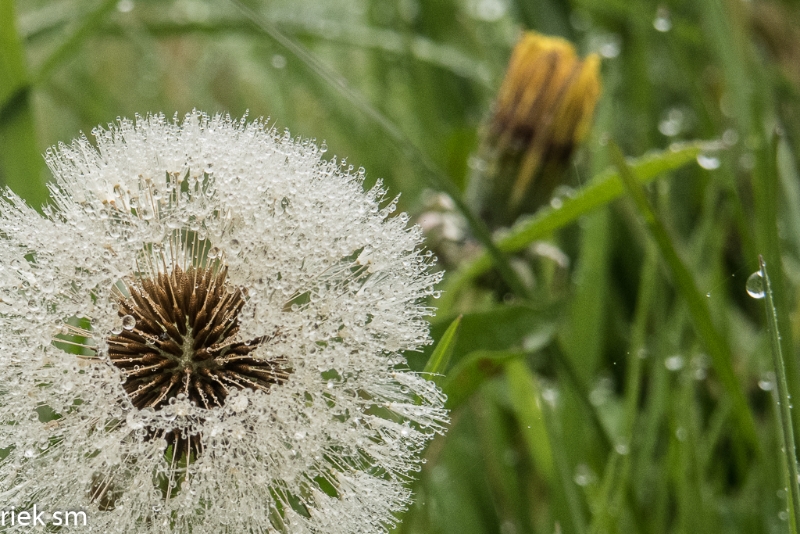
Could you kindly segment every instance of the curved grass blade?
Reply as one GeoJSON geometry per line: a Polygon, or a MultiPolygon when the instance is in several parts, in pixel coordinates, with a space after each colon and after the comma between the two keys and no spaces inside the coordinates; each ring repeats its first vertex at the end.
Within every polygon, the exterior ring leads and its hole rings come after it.
{"type": "MultiPolygon", "coordinates": [[[[544,208],[531,218],[517,223],[506,236],[498,240],[497,245],[500,250],[507,253],[515,252],[523,249],[535,240],[545,238],[553,232],[574,222],[581,216],[609,203],[623,195],[625,190],[617,171],[610,169],[593,178],[574,198],[565,199],[559,209],[544,208]]],[[[629,165],[634,169],[637,179],[642,183],[647,183],[664,173],[681,167],[695,160],[699,153],[721,148],[716,142],[694,142],[631,160],[629,165]]],[[[459,289],[491,268],[492,261],[488,254],[484,254],[448,276],[440,304],[441,311],[450,309],[459,289]]]]}
{"type": "Polygon", "coordinates": [[[715,327],[706,301],[698,289],[691,273],[680,258],[666,229],[653,210],[635,173],[627,163],[618,146],[611,141],[608,146],[611,157],[628,192],[644,220],[671,274],[678,291],[685,300],[701,341],[711,357],[713,366],[722,384],[734,404],[734,416],[738,419],[740,430],[751,446],[758,452],[759,446],[754,419],[732,365],[730,348],[725,339],[715,327]]]}
{"type": "Polygon", "coordinates": [[[791,498],[787,500],[789,515],[789,524],[792,534],[798,534],[798,529],[800,506],[800,475],[798,468],[791,408],[791,397],[788,386],[786,368],[781,345],[778,316],[774,301],[770,280],[763,257],[759,256],[760,273],[762,280],[767,320],[777,384],[776,400],[779,414],[779,420],[778,431],[781,438],[786,479],[785,483],[791,498]]]}
{"type": "MultiPolygon", "coordinates": [[[[438,375],[444,374],[450,362],[461,325],[462,316],[458,316],[447,329],[431,355],[422,373],[438,375]]],[[[431,379],[437,383],[441,382],[441,376],[435,376],[431,379]]]]}

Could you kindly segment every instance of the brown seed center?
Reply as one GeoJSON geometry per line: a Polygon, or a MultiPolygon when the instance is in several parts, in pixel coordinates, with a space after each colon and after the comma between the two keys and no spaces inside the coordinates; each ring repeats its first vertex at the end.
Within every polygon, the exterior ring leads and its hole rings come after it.
{"type": "MultiPolygon", "coordinates": [[[[208,409],[221,406],[232,391],[246,389],[268,391],[271,386],[286,382],[290,371],[282,358],[267,360],[250,354],[261,344],[270,341],[274,336],[263,336],[245,341],[236,341],[239,330],[239,314],[245,303],[246,292],[226,284],[227,268],[218,264],[210,268],[189,267],[186,271],[175,265],[170,273],[160,273],[152,278],[137,278],[126,283],[128,295],[118,294],[119,313],[124,330],[107,338],[110,361],[121,370],[125,379],[123,386],[135,408],[160,409],[181,394],[196,405],[208,409]]],[[[173,454],[188,452],[199,453],[199,437],[179,439],[180,433],[176,428],[165,436],[174,447],[173,454]]]]}

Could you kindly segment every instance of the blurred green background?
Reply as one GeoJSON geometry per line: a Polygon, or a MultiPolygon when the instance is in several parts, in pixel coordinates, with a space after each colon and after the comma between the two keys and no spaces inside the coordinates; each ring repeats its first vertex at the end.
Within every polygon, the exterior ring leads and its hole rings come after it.
{"type": "MultiPolygon", "coordinates": [[[[48,147],[123,117],[160,111],[181,116],[193,109],[268,118],[277,128],[327,143],[329,153],[367,169],[367,185],[380,178],[430,234],[429,242],[447,270],[431,333],[451,357],[437,378],[449,397],[453,423],[447,435],[433,440],[418,480],[409,482],[417,496],[396,533],[749,533],[794,532],[788,464],[793,458],[780,433],[800,430],[800,413],[790,413],[794,428],[778,415],[775,355],[781,347],[788,391],[784,403],[799,394],[797,285],[800,281],[800,4],[786,0],[339,0],[213,1],[179,0],[0,0],[0,179],[36,206],[45,202],[48,175],[41,155],[48,147]],[[570,39],[582,55],[595,51],[602,56],[602,92],[591,134],[575,155],[551,205],[493,237],[504,251],[494,264],[508,267],[521,286],[505,283],[481,253],[479,233],[440,191],[458,197],[482,161],[475,155],[515,41],[526,28],[570,39]],[[764,301],[751,298],[744,289],[761,253],[768,262],[780,341],[771,347],[764,301]],[[615,142],[629,158],[630,167],[613,158],[615,142]],[[445,337],[445,329],[462,314],[456,337],[445,337]],[[619,172],[633,178],[624,188],[619,172]]],[[[410,367],[422,372],[433,348],[408,355],[410,367]]]]}

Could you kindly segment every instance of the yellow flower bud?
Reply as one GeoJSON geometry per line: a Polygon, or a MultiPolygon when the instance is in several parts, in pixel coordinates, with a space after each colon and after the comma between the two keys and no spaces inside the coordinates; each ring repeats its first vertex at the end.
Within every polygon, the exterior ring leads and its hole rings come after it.
{"type": "Polygon", "coordinates": [[[593,53],[583,60],[577,57],[574,46],[564,39],[526,32],[515,46],[506,75],[499,91],[492,117],[485,133],[481,154],[487,165],[472,179],[470,197],[488,223],[494,227],[511,225],[522,213],[530,213],[549,200],[553,190],[559,182],[575,146],[581,142],[591,127],[593,113],[600,93],[599,57],[593,53]]]}

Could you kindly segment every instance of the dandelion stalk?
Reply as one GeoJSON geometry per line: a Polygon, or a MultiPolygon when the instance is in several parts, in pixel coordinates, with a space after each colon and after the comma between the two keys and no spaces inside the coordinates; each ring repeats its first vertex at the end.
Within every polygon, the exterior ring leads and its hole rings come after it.
{"type": "Polygon", "coordinates": [[[759,256],[759,263],[763,294],[767,319],[767,325],[769,332],[777,385],[777,401],[779,420],[778,430],[782,443],[783,454],[785,464],[786,484],[790,497],[787,503],[789,514],[789,524],[792,534],[798,534],[798,513],[800,513],[800,474],[798,470],[792,415],[792,402],[789,390],[784,360],[781,346],[777,312],[774,304],[772,290],[765,262],[762,256],[759,256]]]}

